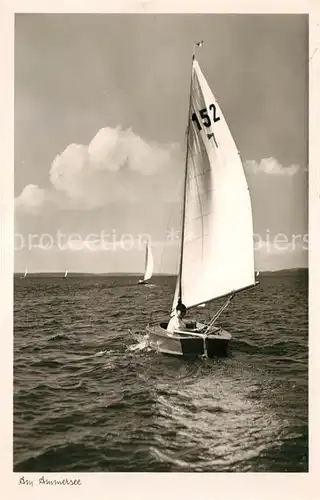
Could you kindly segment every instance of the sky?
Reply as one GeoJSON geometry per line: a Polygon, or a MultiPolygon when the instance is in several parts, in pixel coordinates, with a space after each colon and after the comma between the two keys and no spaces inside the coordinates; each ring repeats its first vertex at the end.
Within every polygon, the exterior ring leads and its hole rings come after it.
{"type": "Polygon", "coordinates": [[[143,235],[149,235],[154,243],[155,272],[176,273],[178,236],[185,149],[185,138],[192,48],[195,41],[205,40],[197,55],[200,66],[223,111],[242,158],[251,196],[255,239],[255,261],[257,270],[270,270],[307,266],[308,198],[308,17],[302,15],[122,14],[18,14],[15,24],[15,272],[28,268],[29,272],[49,271],[100,272],[143,272],[144,260],[143,235]]]}

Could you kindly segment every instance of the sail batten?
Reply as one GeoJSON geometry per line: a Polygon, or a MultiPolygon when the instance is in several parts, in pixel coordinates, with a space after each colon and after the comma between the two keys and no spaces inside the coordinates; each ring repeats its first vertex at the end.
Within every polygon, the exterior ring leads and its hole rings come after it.
{"type": "Polygon", "coordinates": [[[197,62],[193,57],[186,162],[186,176],[182,228],[181,253],[180,266],[173,306],[174,310],[179,297],[187,309],[254,285],[255,281],[254,267],[252,215],[250,195],[239,153],[221,110],[197,62]]]}

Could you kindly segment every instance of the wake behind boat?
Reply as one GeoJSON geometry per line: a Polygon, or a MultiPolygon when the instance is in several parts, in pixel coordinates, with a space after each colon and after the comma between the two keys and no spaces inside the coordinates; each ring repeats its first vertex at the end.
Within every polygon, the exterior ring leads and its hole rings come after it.
{"type": "Polygon", "coordinates": [[[221,327],[215,325],[217,319],[238,292],[255,286],[252,212],[250,196],[240,156],[226,121],[193,53],[189,102],[184,188],[179,269],[171,314],[183,327],[167,331],[169,321],[151,321],[146,328],[151,346],[163,353],[186,356],[202,355],[208,357],[225,354],[232,335],[221,327]],[[202,306],[220,297],[226,297],[226,302],[206,325],[195,321],[181,322],[182,312],[192,308],[202,306]]]}

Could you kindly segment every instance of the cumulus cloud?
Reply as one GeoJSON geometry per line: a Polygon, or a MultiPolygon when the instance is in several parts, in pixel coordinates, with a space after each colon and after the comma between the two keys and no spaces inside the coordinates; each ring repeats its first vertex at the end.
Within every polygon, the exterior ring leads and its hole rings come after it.
{"type": "MultiPolygon", "coordinates": [[[[153,200],[156,192],[158,201],[175,201],[177,196],[173,188],[181,176],[184,162],[182,149],[178,145],[168,144],[158,144],[147,141],[136,134],[130,129],[114,128],[106,127],[99,130],[88,145],[78,144],[71,144],[63,151],[54,158],[49,173],[50,187],[45,189],[32,184],[26,186],[16,200],[16,205],[19,209],[35,214],[39,213],[44,205],[49,202],[59,209],[93,210],[111,203],[123,200],[132,202],[153,200]]],[[[282,176],[294,176],[301,168],[297,165],[283,166],[275,158],[266,158],[258,162],[251,160],[244,163],[247,175],[254,179],[262,173],[266,174],[270,177],[282,176]]]]}
{"type": "Polygon", "coordinates": [[[23,190],[20,195],[16,198],[15,203],[16,208],[24,208],[28,211],[35,214],[39,212],[46,198],[46,194],[45,190],[40,188],[36,185],[32,184],[28,184],[23,190]]]}
{"type": "Polygon", "coordinates": [[[273,157],[263,159],[259,162],[252,160],[246,161],[244,166],[248,173],[257,174],[261,174],[261,173],[273,175],[290,176],[294,176],[297,172],[301,171],[301,167],[298,165],[283,166],[273,157]]]}
{"type": "Polygon", "coordinates": [[[162,169],[170,164],[172,160],[172,154],[175,148],[166,146],[160,146],[154,143],[148,143],[140,137],[133,133],[132,129],[122,130],[119,127],[115,129],[104,128],[99,131],[89,144],[88,149],[89,160],[94,170],[118,171],[119,169],[124,168],[146,175],[152,175],[157,173],[162,169]]]}
{"type": "Polygon", "coordinates": [[[124,130],[119,127],[113,128],[106,127],[100,130],[88,145],[76,144],[71,144],[53,160],[49,174],[51,187],[45,190],[35,185],[26,186],[16,201],[16,205],[33,213],[49,200],[53,202],[59,207],[77,209],[94,209],[105,205],[110,202],[121,200],[136,201],[140,200],[141,194],[147,196],[154,196],[152,189],[159,187],[164,190],[165,171],[177,172],[176,167],[181,163],[179,148],[175,145],[159,145],[155,143],[148,142],[137,135],[130,129],[124,130]],[[153,182],[146,180],[152,176],[153,182]]]}

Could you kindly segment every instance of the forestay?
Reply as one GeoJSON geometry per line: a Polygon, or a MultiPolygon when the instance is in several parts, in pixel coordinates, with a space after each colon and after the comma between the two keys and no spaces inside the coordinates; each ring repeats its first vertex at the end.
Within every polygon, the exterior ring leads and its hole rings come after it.
{"type": "Polygon", "coordinates": [[[188,128],[184,230],[184,236],[181,245],[182,256],[173,308],[175,308],[179,293],[179,282],[181,278],[181,299],[187,308],[203,303],[251,285],[255,284],[254,267],[253,234],[252,214],[250,197],[242,163],[235,143],[221,110],[206,81],[197,61],[193,58],[189,121],[188,128]]]}

